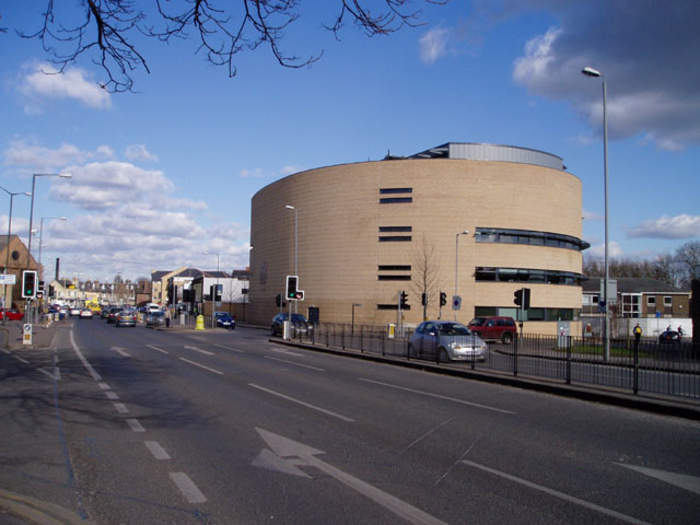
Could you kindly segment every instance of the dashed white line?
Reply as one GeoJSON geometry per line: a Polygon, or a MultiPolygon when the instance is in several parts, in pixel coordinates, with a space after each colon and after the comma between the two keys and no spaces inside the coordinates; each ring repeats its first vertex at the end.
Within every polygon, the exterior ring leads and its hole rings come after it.
{"type": "Polygon", "coordinates": [[[143,432],[147,431],[145,429],[137,419],[133,419],[129,418],[131,419],[126,419],[126,421],[128,425],[133,432],[143,432]]]}
{"type": "Polygon", "coordinates": [[[172,480],[188,502],[191,503],[203,503],[207,501],[207,499],[190,478],[184,472],[172,472],[168,474],[172,480]]]}
{"type": "Polygon", "coordinates": [[[115,351],[119,354],[124,357],[131,357],[131,355],[122,348],[120,347],[111,347],[111,350],[115,351]]]}
{"type": "Polygon", "coordinates": [[[105,394],[108,399],[113,400],[117,400],[119,399],[118,395],[114,392],[110,390],[106,391],[105,390],[105,394]]]}
{"type": "Polygon", "coordinates": [[[347,422],[355,422],[355,420],[337,413],[300,400],[275,391],[266,388],[255,384],[249,383],[248,385],[252,387],[268,393],[282,398],[288,400],[306,407],[320,412],[337,418],[347,422]]]}
{"type": "Polygon", "coordinates": [[[99,382],[98,385],[102,390],[109,390],[110,388],[110,387],[107,383],[101,382],[99,382]]]}
{"type": "Polygon", "coordinates": [[[302,357],[304,355],[297,353],[285,349],[274,347],[270,347],[269,350],[280,353],[294,356],[298,357],[302,357]]]}
{"type": "Polygon", "coordinates": [[[158,442],[154,441],[145,441],[144,443],[156,460],[167,460],[171,459],[168,453],[162,448],[158,442]]]}
{"type": "Polygon", "coordinates": [[[220,375],[225,375],[220,371],[201,364],[187,359],[182,357],[179,358],[179,359],[190,364],[201,368],[206,370],[220,375]]]}
{"type": "Polygon", "coordinates": [[[201,349],[197,347],[188,345],[185,345],[184,348],[187,349],[195,351],[206,355],[211,355],[209,356],[216,355],[212,352],[210,352],[206,350],[201,349]]]}
{"type": "Polygon", "coordinates": [[[113,403],[114,406],[117,411],[118,412],[122,414],[127,413],[129,412],[127,407],[122,403],[113,403]]]}
{"type": "Polygon", "coordinates": [[[462,460],[462,463],[514,482],[545,493],[568,502],[573,503],[615,518],[624,522],[638,524],[644,524],[649,525],[648,523],[641,520],[598,505],[543,486],[489,467],[467,460],[462,460]]]}
{"type": "Polygon", "coordinates": [[[152,345],[146,345],[146,347],[156,351],[160,352],[164,354],[169,354],[169,352],[156,346],[152,345]]]}
{"type": "Polygon", "coordinates": [[[216,344],[212,343],[212,347],[213,346],[240,353],[245,353],[243,350],[236,348],[223,345],[219,344],[216,344]]]}
{"type": "Polygon", "coordinates": [[[358,380],[378,385],[414,393],[430,397],[446,400],[465,405],[484,409],[506,414],[512,415],[516,413],[514,412],[477,403],[467,401],[460,399],[424,391],[387,383],[364,378],[358,378],[358,380]]]}
{"type": "Polygon", "coordinates": [[[61,375],[60,368],[57,366],[55,366],[54,369],[54,376],[56,380],[60,381],[61,379],[61,375]]]}
{"type": "Polygon", "coordinates": [[[12,355],[12,357],[21,362],[25,364],[29,364],[29,361],[26,360],[18,356],[14,355],[12,355]]]}
{"type": "Polygon", "coordinates": [[[277,358],[272,356],[263,356],[267,359],[274,360],[276,361],[294,365],[295,366],[309,369],[322,372],[325,372],[325,369],[309,365],[302,364],[292,361],[284,359],[277,358]]]}

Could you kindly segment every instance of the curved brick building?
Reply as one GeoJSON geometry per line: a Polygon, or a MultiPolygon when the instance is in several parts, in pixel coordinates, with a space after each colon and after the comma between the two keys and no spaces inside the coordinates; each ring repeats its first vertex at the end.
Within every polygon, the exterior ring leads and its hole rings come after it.
{"type": "Polygon", "coordinates": [[[262,188],[252,199],[251,240],[250,320],[267,325],[277,310],[275,296],[283,292],[285,276],[295,271],[295,223],[296,219],[296,266],[305,300],[297,305],[299,313],[328,322],[350,322],[354,305],[355,323],[383,324],[397,321],[399,292],[407,292],[409,309],[402,311],[403,322],[414,325],[423,319],[422,293],[427,295],[426,317],[439,317],[439,293],[444,290],[448,300],[441,317],[467,322],[477,315],[517,315],[513,292],[522,287],[531,288],[531,304],[526,313],[525,331],[536,333],[555,333],[557,320],[577,321],[581,305],[582,250],[589,246],[581,238],[582,197],[580,180],[566,171],[560,157],[531,149],[484,144],[449,143],[406,157],[317,168],[291,175],[262,188]],[[452,311],[452,295],[463,298],[460,311],[452,311]]]}

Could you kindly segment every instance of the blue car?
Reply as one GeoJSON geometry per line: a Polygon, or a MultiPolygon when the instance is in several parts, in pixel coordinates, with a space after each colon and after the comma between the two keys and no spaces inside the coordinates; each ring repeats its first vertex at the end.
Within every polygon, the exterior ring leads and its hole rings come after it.
{"type": "Polygon", "coordinates": [[[224,312],[215,312],[215,315],[217,327],[219,327],[231,329],[235,329],[236,325],[235,319],[232,318],[228,313],[224,312]]]}

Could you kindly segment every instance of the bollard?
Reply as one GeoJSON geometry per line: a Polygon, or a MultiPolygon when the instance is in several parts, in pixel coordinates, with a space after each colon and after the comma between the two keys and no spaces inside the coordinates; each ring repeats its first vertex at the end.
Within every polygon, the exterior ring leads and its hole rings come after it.
{"type": "Polygon", "coordinates": [[[200,314],[200,315],[197,316],[196,321],[196,330],[204,330],[204,316],[200,314]]]}

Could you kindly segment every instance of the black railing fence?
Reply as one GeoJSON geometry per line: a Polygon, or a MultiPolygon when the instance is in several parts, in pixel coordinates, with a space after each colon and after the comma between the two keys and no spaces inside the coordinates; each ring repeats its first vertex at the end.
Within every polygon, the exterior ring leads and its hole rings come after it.
{"type": "Polygon", "coordinates": [[[327,323],[321,323],[309,332],[293,331],[292,339],[298,342],[353,351],[410,359],[427,360],[453,367],[468,367],[475,370],[560,381],[567,384],[610,387],[635,393],[646,393],[696,399],[700,399],[700,348],[688,342],[665,344],[649,339],[636,343],[634,338],[616,339],[611,340],[609,356],[605,357],[603,340],[589,337],[524,335],[517,337],[510,343],[488,342],[488,351],[481,361],[473,356],[465,361],[445,363],[445,353],[429,342],[411,343],[412,329],[397,329],[392,338],[386,327],[327,323]]]}

